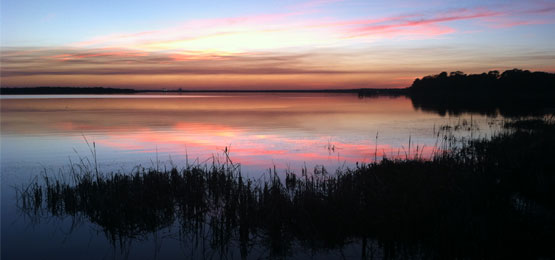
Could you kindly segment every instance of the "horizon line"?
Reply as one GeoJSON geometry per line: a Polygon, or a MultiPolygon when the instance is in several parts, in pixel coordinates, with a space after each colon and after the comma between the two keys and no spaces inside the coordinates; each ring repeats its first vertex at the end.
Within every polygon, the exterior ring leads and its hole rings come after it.
{"type": "Polygon", "coordinates": [[[374,91],[378,91],[382,90],[386,91],[405,90],[411,87],[397,88],[355,88],[343,89],[339,88],[327,89],[226,89],[181,89],[177,88],[167,89],[136,89],[132,88],[110,87],[96,87],[88,86],[84,87],[74,86],[69,87],[61,86],[45,86],[23,87],[6,87],[0,86],[0,89],[31,89],[46,88],[57,89],[55,88],[64,89],[86,89],[127,90],[131,90],[135,92],[203,92],[355,92],[369,90],[374,91]]]}

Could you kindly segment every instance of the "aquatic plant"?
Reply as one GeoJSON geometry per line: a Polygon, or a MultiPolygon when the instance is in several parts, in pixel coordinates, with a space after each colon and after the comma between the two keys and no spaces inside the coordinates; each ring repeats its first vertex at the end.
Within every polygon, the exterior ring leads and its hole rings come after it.
{"type": "Polygon", "coordinates": [[[29,215],[45,214],[49,216],[81,216],[101,227],[113,244],[125,245],[126,240],[143,237],[162,228],[178,224],[181,233],[208,239],[213,249],[225,255],[229,246],[238,246],[242,257],[248,257],[249,247],[266,247],[272,257],[287,257],[298,246],[312,250],[326,250],[342,248],[350,244],[359,245],[361,257],[398,258],[530,258],[555,256],[551,243],[555,238],[555,166],[551,161],[555,151],[555,125],[552,120],[509,122],[505,131],[489,139],[470,140],[436,153],[429,161],[418,156],[401,159],[388,159],[330,173],[321,165],[310,171],[305,166],[299,175],[289,171],[283,176],[274,169],[269,171],[263,180],[243,177],[239,166],[231,161],[228,148],[224,151],[226,160],[222,163],[188,165],[182,169],[173,168],[169,170],[139,168],[132,174],[97,174],[95,170],[73,172],[73,182],[46,177],[43,184],[37,180],[18,191],[20,208],[29,215]]]}

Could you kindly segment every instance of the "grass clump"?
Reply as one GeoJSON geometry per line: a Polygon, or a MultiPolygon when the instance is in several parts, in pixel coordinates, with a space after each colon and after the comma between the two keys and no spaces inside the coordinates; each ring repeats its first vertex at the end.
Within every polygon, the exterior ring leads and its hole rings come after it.
{"type": "Polygon", "coordinates": [[[528,258],[553,257],[555,252],[549,241],[554,241],[555,205],[555,167],[551,160],[555,152],[555,125],[552,121],[510,123],[508,130],[488,140],[471,140],[451,150],[436,154],[431,160],[413,159],[383,160],[330,174],[322,167],[315,168],[313,172],[303,169],[300,176],[288,171],[282,179],[274,170],[264,182],[243,177],[238,168],[228,161],[224,164],[208,166],[189,166],[180,170],[139,170],[132,174],[101,175],[89,173],[82,175],[73,183],[47,179],[44,185],[34,183],[20,195],[21,208],[30,214],[45,212],[50,216],[79,215],[100,226],[113,243],[143,236],[178,223],[181,233],[200,234],[209,229],[209,239],[214,250],[225,252],[224,247],[237,245],[242,257],[247,257],[252,247],[266,247],[272,256],[282,257],[292,254],[295,246],[316,250],[340,249],[353,244],[360,246],[361,257],[398,258],[492,258],[517,257],[528,258]]]}

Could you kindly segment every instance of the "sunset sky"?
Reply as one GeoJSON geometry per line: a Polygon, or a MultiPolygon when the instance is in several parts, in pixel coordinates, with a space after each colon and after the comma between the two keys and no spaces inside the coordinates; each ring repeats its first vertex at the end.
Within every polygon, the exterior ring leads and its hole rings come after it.
{"type": "Polygon", "coordinates": [[[210,89],[313,89],[408,87],[415,78],[444,71],[460,70],[469,73],[517,68],[555,72],[555,1],[396,1],[342,0],[284,1],[80,1],[50,0],[46,1],[1,0],[1,86],[6,87],[37,86],[96,86],[153,89],[157,88],[210,89]]]}

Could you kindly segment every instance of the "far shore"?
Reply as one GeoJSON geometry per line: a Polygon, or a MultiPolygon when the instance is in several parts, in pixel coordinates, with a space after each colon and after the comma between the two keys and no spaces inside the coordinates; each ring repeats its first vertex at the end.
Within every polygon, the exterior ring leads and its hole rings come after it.
{"type": "Polygon", "coordinates": [[[5,95],[38,95],[67,94],[126,94],[149,93],[351,93],[367,95],[403,95],[408,94],[408,88],[389,89],[379,88],[340,89],[309,89],[259,90],[205,90],[192,90],[174,89],[170,90],[164,89],[133,89],[115,88],[93,87],[27,87],[23,88],[0,88],[0,94],[5,95]]]}
{"type": "Polygon", "coordinates": [[[482,97],[489,98],[508,97],[520,99],[523,95],[526,99],[535,98],[544,98],[548,96],[552,96],[554,92],[555,73],[541,72],[534,72],[518,69],[502,71],[491,71],[478,74],[465,74],[459,71],[448,73],[444,72],[415,79],[411,86],[403,88],[379,88],[329,89],[238,89],[231,90],[219,89],[185,89],[181,88],[169,89],[140,89],[97,87],[62,87],[56,86],[20,87],[0,87],[0,95],[72,94],[124,94],[147,93],[268,93],[354,93],[360,96],[407,96],[421,98],[435,98],[441,101],[445,98],[467,100],[467,98],[482,97]]]}

